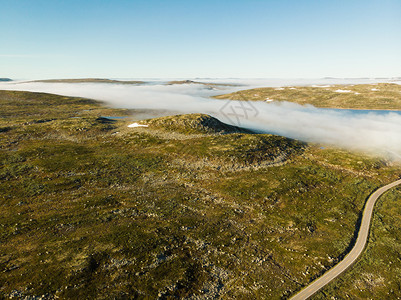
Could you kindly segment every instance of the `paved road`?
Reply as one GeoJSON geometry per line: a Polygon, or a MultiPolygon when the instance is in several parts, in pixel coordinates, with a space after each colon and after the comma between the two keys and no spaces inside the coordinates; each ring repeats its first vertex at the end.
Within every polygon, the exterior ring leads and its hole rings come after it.
{"type": "Polygon", "coordinates": [[[328,271],[314,281],[291,298],[289,300],[300,300],[307,299],[322,288],[339,275],[355,262],[362,252],[367,242],[369,231],[370,224],[374,206],[378,198],[385,192],[395,186],[401,184],[401,180],[399,180],[380,188],[371,195],[367,201],[363,213],[361,225],[358,234],[356,242],[353,248],[344,258],[344,259],[328,271]]]}

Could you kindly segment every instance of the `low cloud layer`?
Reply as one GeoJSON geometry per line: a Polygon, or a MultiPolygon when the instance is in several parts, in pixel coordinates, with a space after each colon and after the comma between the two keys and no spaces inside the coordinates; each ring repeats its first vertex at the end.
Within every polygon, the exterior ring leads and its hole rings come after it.
{"type": "MultiPolygon", "coordinates": [[[[355,149],[385,153],[395,158],[401,159],[401,113],[393,112],[373,112],[367,113],[338,110],[319,109],[311,106],[301,106],[297,104],[287,102],[277,103],[228,101],[211,99],[209,96],[257,86],[279,86],[293,84],[322,84],[322,82],[291,82],[287,81],[261,82],[242,82],[236,79],[235,83],[249,84],[241,87],[221,87],[213,88],[194,84],[172,85],[167,86],[162,84],[154,83],[148,85],[136,86],[113,84],[74,84],[52,83],[0,83],[0,89],[55,93],[61,95],[86,97],[104,101],[111,106],[120,108],[157,109],[183,113],[207,113],[229,123],[254,129],[262,132],[273,133],[310,142],[329,144],[355,149]]],[[[326,81],[323,83],[330,84],[335,83],[326,81]]]]}

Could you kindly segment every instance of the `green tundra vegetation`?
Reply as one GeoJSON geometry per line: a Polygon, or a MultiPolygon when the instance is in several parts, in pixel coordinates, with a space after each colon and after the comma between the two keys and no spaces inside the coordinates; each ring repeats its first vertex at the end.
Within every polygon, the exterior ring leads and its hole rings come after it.
{"type": "MultiPolygon", "coordinates": [[[[375,189],[400,177],[400,166],[383,159],[332,147],[310,144],[274,135],[256,134],[225,124],[207,115],[183,115],[139,121],[149,127],[127,128],[139,111],[108,108],[93,100],[40,93],[0,91],[0,298],[36,296],[44,298],[80,299],[171,298],[276,299],[287,298],[324,272],[345,255],[352,245],[356,228],[365,200],[375,189]],[[130,116],[126,119],[111,120],[103,116],[130,116]]],[[[336,294],[381,299],[401,295],[401,251],[399,189],[394,189],[381,199],[375,213],[369,245],[361,260],[348,272],[316,297],[317,299],[336,294]]]]}
{"type": "Polygon", "coordinates": [[[257,101],[277,101],[275,102],[285,101],[294,102],[303,105],[309,104],[316,107],[325,108],[358,109],[401,110],[401,85],[389,83],[380,83],[377,84],[341,85],[305,86],[270,88],[258,88],[240,91],[229,94],[214,96],[218,99],[246,100],[257,101]]]}

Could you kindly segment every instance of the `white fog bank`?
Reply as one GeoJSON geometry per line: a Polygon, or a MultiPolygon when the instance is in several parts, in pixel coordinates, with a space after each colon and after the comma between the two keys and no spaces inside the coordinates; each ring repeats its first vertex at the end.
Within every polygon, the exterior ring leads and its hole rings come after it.
{"type": "MultiPolygon", "coordinates": [[[[116,84],[84,83],[77,84],[65,83],[14,82],[8,83],[0,83],[0,89],[53,93],[63,95],[84,97],[104,101],[111,106],[119,108],[148,109],[158,109],[184,113],[205,113],[216,117],[223,121],[234,125],[246,127],[262,132],[273,133],[310,142],[315,142],[362,150],[389,153],[394,157],[401,156],[401,112],[372,112],[366,113],[343,110],[334,110],[320,109],[310,106],[302,106],[288,102],[247,102],[210,99],[209,96],[260,86],[269,86],[276,87],[294,85],[339,84],[343,83],[350,84],[380,82],[368,79],[352,80],[327,79],[315,80],[258,80],[220,79],[212,82],[243,84],[239,87],[218,86],[214,87],[195,84],[167,85],[156,82],[140,86],[116,84]]],[[[207,80],[198,80],[204,82],[207,80]]]]}

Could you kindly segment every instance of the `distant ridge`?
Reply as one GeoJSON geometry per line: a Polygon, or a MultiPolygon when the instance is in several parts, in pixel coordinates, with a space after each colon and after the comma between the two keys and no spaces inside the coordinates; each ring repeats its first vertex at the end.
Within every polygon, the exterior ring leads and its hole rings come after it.
{"type": "Polygon", "coordinates": [[[213,96],[214,99],[253,101],[274,102],[278,103],[284,101],[297,103],[301,105],[311,105],[321,108],[354,109],[365,110],[369,109],[380,110],[392,110],[401,111],[401,100],[400,95],[401,89],[401,85],[396,83],[374,83],[372,84],[351,84],[347,85],[343,84],[318,85],[306,86],[285,86],[277,88],[273,87],[257,88],[242,90],[227,94],[213,96]]]}
{"type": "Polygon", "coordinates": [[[145,82],[141,81],[129,81],[117,80],[98,78],[83,78],[79,79],[56,79],[38,80],[30,81],[33,82],[56,83],[108,83],[127,84],[142,84],[145,82]]]}
{"type": "Polygon", "coordinates": [[[12,79],[8,78],[0,78],[0,82],[5,82],[14,81],[12,79]]]}
{"type": "Polygon", "coordinates": [[[170,81],[165,84],[168,85],[173,85],[190,84],[196,84],[208,86],[214,87],[212,86],[239,86],[235,84],[216,83],[210,83],[197,81],[189,80],[176,80],[174,81],[170,81]]]}

